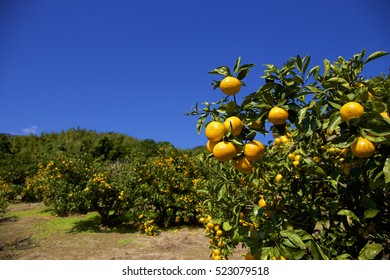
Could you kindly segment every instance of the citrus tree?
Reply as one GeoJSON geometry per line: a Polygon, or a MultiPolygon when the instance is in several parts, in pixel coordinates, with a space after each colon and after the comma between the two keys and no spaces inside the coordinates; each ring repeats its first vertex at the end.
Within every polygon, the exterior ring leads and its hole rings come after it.
{"type": "Polygon", "coordinates": [[[309,67],[311,57],[292,57],[280,67],[268,63],[262,77],[265,81],[257,91],[243,96],[241,104],[236,99],[242,91],[243,81],[253,64],[242,65],[239,57],[231,71],[226,65],[214,69],[209,73],[221,75],[222,80],[214,80],[214,89],[220,88],[224,98],[215,102],[204,102],[202,109],[197,106],[189,115],[198,115],[197,129],[199,133],[205,128],[207,155],[203,160],[213,174],[207,185],[208,198],[204,203],[209,215],[199,220],[205,224],[213,259],[225,259],[232,253],[232,249],[241,242],[249,248],[245,259],[382,259],[389,253],[389,207],[390,165],[389,150],[390,138],[389,101],[390,76],[383,74],[370,78],[363,77],[363,69],[366,64],[387,54],[381,50],[367,56],[365,50],[348,60],[340,57],[333,64],[325,58],[323,66],[309,67]],[[263,144],[256,135],[272,133],[275,141],[263,144]]]}

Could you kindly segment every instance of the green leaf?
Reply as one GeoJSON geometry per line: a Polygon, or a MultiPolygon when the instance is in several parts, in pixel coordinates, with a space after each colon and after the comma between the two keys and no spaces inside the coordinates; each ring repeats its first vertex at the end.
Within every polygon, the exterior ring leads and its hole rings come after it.
{"type": "Polygon", "coordinates": [[[367,63],[375,59],[379,58],[388,54],[388,52],[382,51],[378,51],[376,52],[375,52],[368,57],[365,62],[366,63],[367,63]]]}
{"type": "Polygon", "coordinates": [[[360,222],[359,218],[350,210],[343,209],[345,210],[340,210],[337,214],[337,215],[344,216],[348,216],[357,221],[360,222]]]}
{"type": "Polygon", "coordinates": [[[337,129],[339,125],[342,121],[342,120],[339,114],[334,114],[330,120],[328,126],[326,130],[330,130],[333,131],[337,129]]]}
{"type": "Polygon", "coordinates": [[[350,260],[354,258],[350,257],[352,256],[346,253],[339,255],[335,258],[338,260],[350,260]]]}
{"type": "Polygon", "coordinates": [[[229,231],[233,228],[232,227],[228,221],[225,221],[222,225],[223,230],[225,231],[229,231]]]}
{"type": "Polygon", "coordinates": [[[367,243],[365,246],[359,253],[358,259],[361,260],[371,260],[375,258],[382,250],[383,249],[381,244],[373,243],[367,243]]]}
{"type": "Polygon", "coordinates": [[[302,240],[298,234],[291,230],[282,230],[281,232],[280,230],[280,235],[285,238],[288,238],[290,242],[298,248],[302,249],[306,249],[306,245],[305,244],[302,240]]]}
{"type": "Polygon", "coordinates": [[[344,79],[339,77],[334,77],[329,79],[325,82],[330,83],[334,83],[338,84],[343,87],[349,90],[351,90],[349,83],[344,79]]]}
{"type": "Polygon", "coordinates": [[[237,57],[239,58],[237,59],[234,67],[234,72],[238,72],[239,66],[240,68],[241,57],[237,57]]]}
{"type": "Polygon", "coordinates": [[[310,252],[314,258],[314,259],[319,260],[327,260],[329,259],[327,256],[320,247],[314,240],[310,240],[306,242],[306,243],[310,252]]]}
{"type": "Polygon", "coordinates": [[[220,201],[225,195],[227,191],[226,186],[227,185],[223,184],[220,189],[218,193],[218,195],[217,200],[220,201]]]}
{"type": "Polygon", "coordinates": [[[384,166],[383,171],[385,177],[385,181],[387,185],[390,181],[390,157],[388,157],[385,162],[384,166]]]}
{"type": "Polygon", "coordinates": [[[369,218],[374,218],[379,212],[379,210],[377,209],[368,209],[364,211],[364,218],[368,219],[369,218]]]}
{"type": "Polygon", "coordinates": [[[226,66],[221,66],[219,67],[218,67],[213,70],[208,72],[210,74],[218,74],[224,76],[229,76],[230,74],[230,69],[226,66]]]}

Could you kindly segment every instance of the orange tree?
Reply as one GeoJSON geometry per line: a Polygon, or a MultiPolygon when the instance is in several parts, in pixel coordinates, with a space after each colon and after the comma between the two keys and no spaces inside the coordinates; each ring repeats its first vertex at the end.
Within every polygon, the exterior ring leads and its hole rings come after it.
{"type": "Polygon", "coordinates": [[[389,148],[390,140],[389,101],[390,77],[383,74],[373,78],[365,78],[362,73],[364,65],[388,53],[380,51],[367,56],[365,50],[348,60],[340,57],[333,64],[325,58],[323,67],[317,66],[309,68],[310,57],[292,57],[281,68],[267,63],[263,77],[266,81],[258,90],[243,97],[243,101],[239,105],[236,96],[243,89],[237,86],[236,80],[243,81],[253,64],[240,65],[240,58],[236,62],[233,72],[226,66],[218,67],[209,73],[223,75],[222,81],[214,81],[214,89],[218,88],[227,77],[234,77],[232,85],[235,91],[220,90],[227,96],[217,102],[203,102],[204,108],[197,107],[188,115],[198,115],[197,132],[205,127],[208,155],[204,157],[204,163],[213,174],[207,185],[208,199],[203,203],[210,215],[201,218],[210,239],[211,256],[215,259],[227,259],[236,245],[242,242],[248,247],[247,259],[380,259],[389,254],[389,203],[390,169],[389,148]],[[239,118],[243,125],[239,133],[235,133],[235,121],[225,126],[218,125],[233,116],[239,118]],[[255,139],[258,133],[263,134],[272,133],[275,138],[273,142],[266,145],[255,139]]]}
{"type": "Polygon", "coordinates": [[[159,148],[156,155],[149,158],[145,163],[139,163],[136,169],[140,176],[139,185],[135,193],[135,208],[138,215],[138,229],[150,235],[157,235],[158,228],[186,224],[195,224],[199,210],[200,212],[200,203],[205,196],[197,190],[204,189],[206,173],[204,167],[200,166],[196,156],[189,154],[188,152],[179,150],[169,145],[164,145],[159,148]]]}

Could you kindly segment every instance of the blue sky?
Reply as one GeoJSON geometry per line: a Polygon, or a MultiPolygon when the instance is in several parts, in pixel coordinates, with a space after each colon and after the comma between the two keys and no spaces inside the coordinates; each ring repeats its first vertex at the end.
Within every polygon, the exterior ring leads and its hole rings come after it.
{"type": "MultiPolygon", "coordinates": [[[[263,64],[270,63],[279,66],[289,58],[298,54],[312,56],[311,66],[320,65],[325,57],[333,61],[340,55],[348,59],[365,48],[368,54],[378,50],[390,51],[390,4],[387,0],[269,1],[220,1],[146,0],[142,1],[118,0],[57,0],[0,0],[0,132],[19,134],[54,132],[79,127],[98,131],[123,133],[141,139],[153,139],[157,141],[168,141],[180,148],[189,148],[206,143],[205,134],[198,135],[196,131],[196,117],[184,116],[197,102],[221,100],[222,94],[214,90],[210,84],[216,76],[206,73],[216,67],[222,65],[232,66],[239,55],[244,63],[256,63],[245,80],[248,86],[237,95],[238,102],[245,94],[255,91],[264,82],[259,78],[264,70],[263,64]]],[[[381,72],[389,73],[390,55],[368,64],[364,73],[366,77],[375,76],[381,72]]]]}

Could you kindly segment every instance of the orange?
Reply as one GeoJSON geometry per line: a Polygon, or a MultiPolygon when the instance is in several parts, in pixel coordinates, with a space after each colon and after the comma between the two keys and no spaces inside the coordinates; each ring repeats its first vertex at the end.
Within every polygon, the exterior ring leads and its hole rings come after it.
{"type": "Polygon", "coordinates": [[[231,131],[232,135],[237,136],[242,132],[243,126],[243,122],[238,118],[239,117],[233,116],[226,119],[223,125],[224,125],[226,131],[229,131],[231,127],[231,131]]]}
{"type": "Polygon", "coordinates": [[[199,223],[204,223],[205,222],[205,218],[204,217],[200,217],[202,218],[199,218],[199,223]]]}
{"type": "Polygon", "coordinates": [[[216,232],[216,236],[221,237],[223,235],[223,231],[221,230],[217,230],[216,232]]]}
{"type": "Polygon", "coordinates": [[[238,170],[246,174],[250,174],[252,172],[253,168],[253,163],[250,161],[244,156],[245,157],[240,157],[240,158],[234,161],[234,167],[238,170]]]}
{"type": "Polygon", "coordinates": [[[208,222],[206,226],[207,228],[211,230],[214,229],[214,224],[210,222],[208,222]]]}
{"type": "Polygon", "coordinates": [[[212,153],[213,151],[213,149],[218,142],[213,142],[209,140],[206,144],[206,148],[209,153],[212,153]]]}
{"type": "Polygon", "coordinates": [[[319,163],[321,160],[321,158],[316,156],[314,158],[313,156],[313,160],[315,163],[319,163]]]}
{"type": "Polygon", "coordinates": [[[277,146],[281,144],[281,142],[280,138],[275,138],[274,143],[273,142],[274,146],[277,146]]]}
{"type": "Polygon", "coordinates": [[[244,154],[247,159],[251,161],[255,161],[260,160],[264,152],[265,148],[263,144],[259,141],[257,140],[253,140],[244,145],[244,154]]]}
{"type": "Polygon", "coordinates": [[[293,165],[297,168],[299,165],[300,164],[299,161],[295,160],[293,161],[293,165]]]}
{"type": "Polygon", "coordinates": [[[274,107],[269,111],[268,116],[268,118],[270,122],[276,125],[281,125],[285,123],[288,118],[289,114],[288,113],[285,109],[278,107],[274,107]]]}
{"type": "Polygon", "coordinates": [[[259,207],[261,208],[265,208],[267,205],[266,200],[265,202],[264,198],[261,198],[258,202],[259,207]]]}
{"type": "Polygon", "coordinates": [[[351,145],[351,149],[354,155],[355,155],[360,158],[367,158],[371,156],[375,153],[375,147],[373,143],[366,139],[362,137],[359,137],[357,141],[351,145]]]}
{"type": "Polygon", "coordinates": [[[278,183],[282,181],[283,177],[281,174],[277,174],[275,177],[275,181],[278,183]]]}
{"type": "Polygon", "coordinates": [[[217,142],[221,140],[223,137],[226,131],[224,125],[220,122],[216,121],[212,121],[206,126],[205,133],[205,134],[208,139],[209,140],[213,142],[217,142]]]}
{"type": "Polygon", "coordinates": [[[286,136],[284,135],[280,137],[281,142],[284,143],[284,144],[289,142],[289,138],[286,136]]]}
{"type": "Polygon", "coordinates": [[[219,86],[222,92],[227,95],[234,95],[238,93],[240,91],[241,87],[241,81],[236,78],[231,76],[227,76],[229,77],[225,77],[220,83],[220,86],[219,86]]]}
{"type": "Polygon", "coordinates": [[[364,107],[358,103],[356,102],[348,102],[341,107],[340,112],[340,117],[346,122],[353,118],[359,118],[364,112],[364,107]]]}
{"type": "Polygon", "coordinates": [[[295,159],[295,155],[290,153],[289,155],[288,153],[288,156],[289,160],[294,161],[295,159]]]}
{"type": "Polygon", "coordinates": [[[213,255],[216,256],[220,256],[220,250],[218,249],[214,249],[213,251],[213,255]]]}
{"type": "Polygon", "coordinates": [[[220,161],[223,162],[227,161],[233,158],[236,154],[236,148],[231,142],[225,141],[223,141],[218,143],[214,146],[213,153],[215,158],[220,161]]]}

